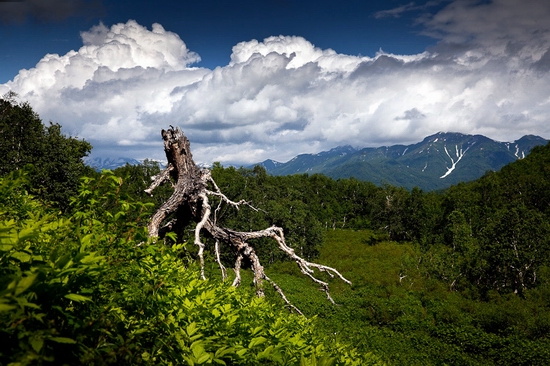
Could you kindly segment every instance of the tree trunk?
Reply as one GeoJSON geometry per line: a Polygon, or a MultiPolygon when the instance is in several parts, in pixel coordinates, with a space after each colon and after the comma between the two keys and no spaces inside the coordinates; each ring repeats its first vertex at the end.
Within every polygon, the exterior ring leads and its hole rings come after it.
{"type": "Polygon", "coordinates": [[[264,280],[270,282],[291,309],[301,314],[301,312],[289,302],[278,285],[266,275],[253,246],[249,245],[249,240],[264,237],[271,237],[277,242],[280,249],[296,262],[302,273],[317,283],[326,294],[328,299],[334,303],[330,295],[328,283],[320,280],[314,276],[314,269],[327,273],[332,277],[336,276],[351,285],[336,269],[307,261],[295,254],[294,250],[286,244],[282,228],[274,226],[262,230],[250,232],[241,232],[218,226],[210,216],[211,210],[208,197],[217,196],[223,203],[231,205],[238,209],[242,205],[249,205],[243,200],[235,202],[228,199],[220,190],[211,176],[210,170],[197,167],[193,160],[189,141],[180,129],[172,127],[166,131],[162,130],[161,134],[164,141],[164,147],[168,163],[166,168],[158,175],[153,178],[153,182],[146,191],[149,195],[159,185],[167,181],[171,182],[174,189],[172,196],[163,204],[152,217],[148,226],[150,238],[163,238],[167,232],[177,231],[193,221],[196,223],[195,229],[194,243],[199,249],[198,254],[201,266],[201,278],[204,279],[204,258],[203,254],[205,245],[201,240],[201,232],[205,233],[215,240],[216,259],[222,271],[222,278],[226,278],[225,269],[219,258],[219,243],[225,244],[229,248],[234,251],[237,257],[234,268],[235,274],[234,286],[238,286],[241,281],[240,272],[242,260],[246,258],[249,262],[254,273],[254,282],[258,296],[264,296],[262,284],[264,280]],[[165,223],[167,217],[175,213],[175,218],[165,223]]]}

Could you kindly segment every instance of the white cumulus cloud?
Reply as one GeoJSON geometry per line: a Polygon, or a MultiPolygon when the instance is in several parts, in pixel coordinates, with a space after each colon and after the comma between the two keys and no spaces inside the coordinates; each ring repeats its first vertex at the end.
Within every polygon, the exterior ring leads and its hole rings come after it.
{"type": "Polygon", "coordinates": [[[153,24],[151,31],[131,20],[124,24],[116,24],[109,28],[100,24],[81,34],[83,45],[78,51],[71,51],[64,55],[50,54],[43,57],[33,69],[20,71],[14,79],[0,87],[0,91],[10,89],[18,93],[21,99],[28,101],[43,119],[58,122],[70,133],[91,140],[100,154],[102,149],[115,149],[119,146],[148,145],[157,134],[157,126],[141,118],[145,114],[170,112],[175,101],[170,94],[175,87],[192,83],[201,79],[209,70],[189,67],[201,59],[197,54],[188,50],[185,44],[177,34],[167,31],[159,24],[153,24]]]}
{"type": "Polygon", "coordinates": [[[196,162],[253,163],[269,158],[285,161],[300,153],[327,150],[338,145],[377,146],[384,144],[412,143],[439,131],[478,133],[503,141],[512,141],[527,133],[550,137],[550,29],[541,19],[550,19],[550,5],[534,9],[540,1],[526,0],[528,9],[521,9],[512,0],[498,0],[481,2],[456,0],[436,14],[420,19],[426,31],[440,39],[435,46],[420,54],[398,55],[378,52],[373,58],[340,54],[330,49],[320,49],[300,36],[278,36],[242,42],[234,46],[229,64],[212,70],[192,66],[200,57],[188,49],[179,36],[156,24],[150,30],[134,21],[107,27],[101,24],[82,34],[83,46],[64,55],[47,55],[31,70],[23,70],[11,81],[0,86],[0,94],[11,89],[30,102],[43,119],[59,122],[67,132],[89,139],[94,146],[94,155],[101,155],[161,158],[163,153],[159,131],[169,125],[179,125],[190,138],[196,162]]]}

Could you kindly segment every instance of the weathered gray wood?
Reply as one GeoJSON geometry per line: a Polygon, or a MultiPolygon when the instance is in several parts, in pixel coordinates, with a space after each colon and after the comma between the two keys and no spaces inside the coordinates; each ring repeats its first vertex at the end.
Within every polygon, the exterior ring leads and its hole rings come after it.
{"type": "Polygon", "coordinates": [[[209,234],[216,242],[216,257],[222,271],[222,276],[225,280],[225,269],[219,258],[219,243],[224,244],[236,253],[237,258],[234,269],[236,275],[233,285],[238,286],[241,281],[240,273],[242,260],[247,257],[254,273],[254,282],[258,296],[265,296],[262,284],[264,280],[269,281],[291,309],[301,314],[300,310],[290,303],[279,286],[267,276],[253,247],[248,243],[250,239],[269,237],[276,241],[280,249],[296,262],[302,273],[317,283],[326,294],[328,299],[334,303],[330,295],[328,283],[320,280],[314,276],[314,269],[327,273],[332,277],[336,276],[345,282],[351,285],[350,281],[345,278],[334,268],[307,261],[295,254],[294,250],[286,244],[282,228],[274,226],[261,230],[250,232],[241,232],[219,226],[211,219],[211,209],[208,197],[213,196],[219,197],[222,202],[238,208],[242,205],[249,205],[243,200],[236,202],[231,201],[219,190],[208,169],[200,169],[193,160],[189,141],[179,127],[171,128],[166,131],[162,130],[161,134],[164,141],[164,147],[168,163],[166,168],[155,178],[146,192],[151,195],[154,189],[164,182],[170,181],[174,189],[173,194],[157,211],[151,218],[148,228],[150,237],[154,238],[163,237],[165,233],[184,226],[193,220],[196,224],[195,229],[194,244],[200,248],[198,254],[201,265],[201,278],[205,279],[204,270],[204,258],[203,254],[205,245],[201,240],[201,230],[209,234]],[[175,218],[161,226],[170,214],[175,214],[175,218]]]}

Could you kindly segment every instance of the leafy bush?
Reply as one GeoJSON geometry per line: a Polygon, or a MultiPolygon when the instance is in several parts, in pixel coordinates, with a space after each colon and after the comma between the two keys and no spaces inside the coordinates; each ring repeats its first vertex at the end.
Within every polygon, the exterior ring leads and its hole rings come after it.
{"type": "Polygon", "coordinates": [[[361,355],[340,342],[329,342],[319,335],[312,320],[290,314],[243,289],[235,289],[226,283],[198,280],[198,268],[186,253],[185,244],[178,244],[171,247],[148,242],[143,217],[149,214],[149,205],[118,197],[122,180],[107,171],[100,177],[83,179],[79,195],[72,200],[73,215],[65,218],[39,204],[21,188],[25,177],[15,175],[0,180],[0,203],[11,202],[16,209],[4,206],[0,208],[0,363],[16,365],[41,364],[47,362],[58,364],[204,364],[358,365],[381,364],[373,354],[361,355]]]}

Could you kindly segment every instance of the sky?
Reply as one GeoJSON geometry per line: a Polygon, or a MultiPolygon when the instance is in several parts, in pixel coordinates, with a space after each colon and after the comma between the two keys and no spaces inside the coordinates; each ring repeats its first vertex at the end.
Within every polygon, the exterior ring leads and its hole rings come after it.
{"type": "Polygon", "coordinates": [[[181,127],[190,141],[196,163],[251,164],[270,158],[284,163],[298,154],[323,152],[337,146],[372,147],[420,142],[426,136],[442,131],[484,135],[499,141],[513,141],[529,133],[550,139],[550,0],[439,0],[419,1],[383,0],[305,0],[163,1],[117,0],[0,0],[0,96],[10,91],[17,93],[19,102],[28,102],[44,121],[59,123],[64,133],[91,141],[94,157],[164,158],[160,131],[172,125],[181,127]]]}

